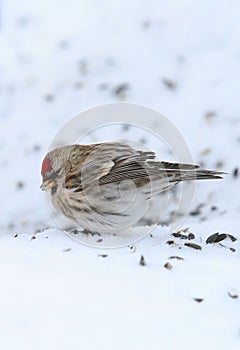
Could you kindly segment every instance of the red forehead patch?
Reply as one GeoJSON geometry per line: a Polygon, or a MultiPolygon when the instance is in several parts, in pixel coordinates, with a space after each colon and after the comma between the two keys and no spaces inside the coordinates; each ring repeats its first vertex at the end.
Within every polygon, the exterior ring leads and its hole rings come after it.
{"type": "Polygon", "coordinates": [[[52,170],[52,165],[50,161],[48,160],[50,159],[45,158],[42,163],[41,174],[42,175],[51,170],[52,170]]]}

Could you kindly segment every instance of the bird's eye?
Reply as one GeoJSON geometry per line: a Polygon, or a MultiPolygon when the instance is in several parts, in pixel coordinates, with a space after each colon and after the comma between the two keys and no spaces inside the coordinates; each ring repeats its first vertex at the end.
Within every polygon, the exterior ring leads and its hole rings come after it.
{"type": "Polygon", "coordinates": [[[55,171],[55,174],[58,176],[60,174],[61,170],[61,168],[59,168],[59,169],[55,171]]]}

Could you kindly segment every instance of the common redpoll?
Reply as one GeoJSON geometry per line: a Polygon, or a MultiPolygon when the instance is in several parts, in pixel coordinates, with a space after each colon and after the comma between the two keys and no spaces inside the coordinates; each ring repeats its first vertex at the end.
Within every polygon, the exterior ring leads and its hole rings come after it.
{"type": "Polygon", "coordinates": [[[172,163],[156,161],[155,152],[137,150],[122,142],[109,142],[89,145],[70,145],[57,148],[49,152],[44,158],[41,171],[42,179],[41,190],[48,190],[54,207],[83,228],[95,232],[115,232],[120,229],[130,227],[139,221],[149,208],[149,204],[153,198],[180,182],[185,181],[221,178],[222,172],[202,170],[197,165],[172,163]]]}

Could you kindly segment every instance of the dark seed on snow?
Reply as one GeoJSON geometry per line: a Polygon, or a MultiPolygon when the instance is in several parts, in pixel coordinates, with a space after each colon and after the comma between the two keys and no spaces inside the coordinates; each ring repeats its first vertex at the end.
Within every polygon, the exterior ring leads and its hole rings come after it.
{"type": "Polygon", "coordinates": [[[202,250],[202,247],[200,245],[193,243],[188,242],[184,243],[185,246],[198,250],[202,250]]]}
{"type": "Polygon", "coordinates": [[[130,126],[130,124],[123,124],[122,127],[123,131],[125,131],[125,132],[129,130],[130,126]]]}
{"type": "Polygon", "coordinates": [[[37,144],[36,143],[33,147],[33,150],[36,152],[40,150],[41,146],[37,144]]]}
{"type": "Polygon", "coordinates": [[[71,251],[71,248],[67,248],[62,250],[64,251],[62,252],[67,252],[71,251]]]}
{"type": "Polygon", "coordinates": [[[226,234],[220,234],[217,232],[213,234],[207,238],[206,243],[207,244],[212,243],[216,243],[220,242],[228,237],[227,236],[226,234]]]}
{"type": "Polygon", "coordinates": [[[195,238],[195,235],[193,233],[189,233],[188,236],[188,240],[191,240],[195,238]]]}
{"type": "Polygon", "coordinates": [[[194,302],[195,301],[199,303],[200,303],[205,299],[201,298],[194,298],[194,302]]]}
{"type": "Polygon", "coordinates": [[[122,83],[115,87],[114,91],[113,91],[115,95],[119,97],[120,98],[125,98],[127,90],[129,89],[129,84],[125,83],[122,83]]]}
{"type": "Polygon", "coordinates": [[[214,211],[218,209],[217,206],[212,206],[211,209],[211,211],[214,211]]]}
{"type": "Polygon", "coordinates": [[[236,249],[235,249],[231,247],[229,248],[232,252],[236,252],[236,249]]]}
{"type": "Polygon", "coordinates": [[[99,257],[105,258],[109,256],[106,254],[98,254],[98,258],[99,257]]]}
{"type": "Polygon", "coordinates": [[[96,243],[99,243],[103,241],[103,239],[97,239],[96,243]]]}
{"type": "Polygon", "coordinates": [[[172,265],[171,264],[167,262],[167,263],[164,264],[164,267],[169,270],[173,269],[172,268],[172,265]]]}
{"type": "Polygon", "coordinates": [[[229,297],[234,298],[232,299],[237,299],[239,296],[237,294],[233,294],[230,292],[228,292],[229,297]]]}
{"type": "Polygon", "coordinates": [[[184,235],[178,232],[174,233],[172,235],[177,238],[183,239],[187,240],[185,239],[191,240],[195,238],[195,235],[192,233],[187,234],[189,235],[184,235]]]}
{"type": "Polygon", "coordinates": [[[201,214],[200,210],[198,209],[191,211],[190,214],[192,216],[196,216],[201,214]]]}
{"type": "Polygon", "coordinates": [[[53,94],[46,94],[44,97],[45,101],[47,102],[51,102],[55,99],[54,98],[53,94]]]}
{"type": "Polygon", "coordinates": [[[212,118],[217,116],[216,112],[214,111],[209,111],[205,113],[205,117],[207,121],[211,121],[212,118]]]}
{"type": "Polygon", "coordinates": [[[230,238],[232,242],[234,242],[238,239],[237,238],[230,234],[226,234],[228,235],[226,236],[230,238]]]}
{"type": "Polygon", "coordinates": [[[184,239],[188,239],[188,236],[187,235],[183,235],[183,234],[176,232],[178,233],[173,233],[172,235],[176,238],[184,239]]]}
{"type": "Polygon", "coordinates": [[[16,185],[18,189],[22,189],[24,187],[24,183],[22,181],[18,181],[16,185]]]}
{"type": "Polygon", "coordinates": [[[221,242],[222,241],[227,238],[227,235],[223,233],[224,234],[219,234],[217,238],[215,239],[215,243],[221,242]]]}
{"type": "Polygon", "coordinates": [[[145,259],[143,255],[141,255],[139,263],[139,265],[144,266],[146,265],[146,263],[145,259]]]}
{"type": "Polygon", "coordinates": [[[176,89],[177,85],[176,82],[168,78],[162,78],[162,82],[165,86],[166,87],[171,90],[172,90],[176,89]]]}
{"type": "Polygon", "coordinates": [[[175,259],[179,260],[183,260],[185,259],[179,256],[170,256],[169,259],[175,259]]]}
{"type": "Polygon", "coordinates": [[[238,177],[239,173],[239,168],[235,168],[233,171],[233,177],[238,177]]]}
{"type": "Polygon", "coordinates": [[[171,245],[173,245],[175,242],[172,240],[170,240],[166,242],[166,244],[171,245]]]}

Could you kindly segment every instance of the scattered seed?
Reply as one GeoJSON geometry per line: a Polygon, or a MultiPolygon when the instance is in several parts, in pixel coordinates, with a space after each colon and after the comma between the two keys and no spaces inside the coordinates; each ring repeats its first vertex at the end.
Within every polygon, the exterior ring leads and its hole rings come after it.
{"type": "Polygon", "coordinates": [[[211,211],[215,211],[219,208],[216,206],[212,206],[211,209],[211,211]]]}
{"type": "Polygon", "coordinates": [[[123,131],[125,131],[125,132],[129,130],[130,128],[130,124],[123,124],[122,127],[123,131]]]}
{"type": "Polygon", "coordinates": [[[188,240],[191,240],[195,239],[195,235],[193,233],[189,233],[188,236],[188,240]]]}
{"type": "Polygon", "coordinates": [[[233,171],[233,177],[236,177],[234,178],[238,177],[239,173],[239,168],[235,168],[233,171]]]}
{"type": "Polygon", "coordinates": [[[31,238],[31,240],[35,240],[36,238],[36,236],[34,234],[31,238]]]}
{"type": "Polygon", "coordinates": [[[140,266],[145,266],[146,264],[146,263],[145,259],[143,255],[141,255],[139,263],[140,266]]]}
{"type": "Polygon", "coordinates": [[[213,234],[207,238],[206,243],[206,244],[213,243],[218,243],[227,238],[227,235],[225,234],[219,234],[219,232],[217,232],[213,234]]]}
{"type": "Polygon", "coordinates": [[[162,82],[164,85],[166,87],[170,90],[175,90],[177,86],[176,82],[168,78],[162,78],[162,82]]]}
{"type": "Polygon", "coordinates": [[[206,240],[206,244],[209,244],[214,243],[219,234],[218,232],[215,233],[209,236],[206,240]]]}
{"type": "Polygon", "coordinates": [[[227,236],[232,240],[230,241],[234,242],[238,239],[236,237],[230,234],[227,234],[227,236]]]}
{"type": "Polygon", "coordinates": [[[22,181],[18,181],[16,184],[17,188],[20,189],[24,188],[24,183],[22,181]]]}
{"type": "Polygon", "coordinates": [[[166,244],[171,245],[175,244],[176,243],[172,240],[170,240],[166,242],[166,244]]]}
{"type": "Polygon", "coordinates": [[[167,259],[175,259],[179,260],[183,260],[185,259],[179,256],[171,256],[167,259]]]}
{"type": "Polygon", "coordinates": [[[120,83],[122,84],[117,85],[114,89],[113,91],[116,96],[121,99],[124,99],[126,97],[126,93],[129,88],[129,84],[125,83],[120,83]]]}
{"type": "Polygon", "coordinates": [[[102,236],[97,232],[96,232],[86,229],[85,228],[82,232],[82,234],[89,236],[88,235],[94,236],[95,235],[102,236]]]}
{"type": "Polygon", "coordinates": [[[101,243],[103,240],[104,239],[97,239],[96,243],[101,243]]]}
{"type": "Polygon", "coordinates": [[[224,248],[230,250],[232,252],[236,252],[236,249],[232,248],[233,247],[228,247],[225,245],[219,242],[219,245],[224,248]]]}
{"type": "Polygon", "coordinates": [[[213,118],[217,116],[216,112],[212,111],[209,111],[205,113],[205,119],[209,124],[211,122],[213,118]]]}
{"type": "Polygon", "coordinates": [[[205,113],[205,115],[207,118],[216,116],[217,115],[215,111],[209,111],[205,113]]]}
{"type": "Polygon", "coordinates": [[[169,270],[173,269],[172,268],[172,265],[168,262],[164,264],[164,267],[169,270]]]}
{"type": "Polygon", "coordinates": [[[239,296],[237,294],[233,294],[230,292],[228,292],[229,297],[234,298],[232,299],[237,299],[239,296]]]}
{"type": "Polygon", "coordinates": [[[205,299],[201,298],[194,298],[194,302],[195,301],[199,303],[200,303],[205,299]]]}
{"type": "Polygon", "coordinates": [[[45,101],[48,102],[52,102],[54,99],[54,95],[49,93],[50,94],[46,94],[44,97],[45,101]]]}
{"type": "Polygon", "coordinates": [[[64,251],[62,252],[67,252],[71,251],[71,248],[67,248],[62,250],[64,251]]]}
{"type": "Polygon", "coordinates": [[[200,156],[205,156],[209,154],[210,152],[211,154],[211,149],[210,148],[206,148],[204,149],[200,152],[200,156]]]}
{"type": "Polygon", "coordinates": [[[217,161],[215,164],[215,168],[220,169],[222,169],[224,165],[224,162],[222,161],[217,161]]]}
{"type": "Polygon", "coordinates": [[[172,234],[175,238],[186,239],[189,237],[187,235],[183,235],[183,234],[176,232],[178,233],[174,233],[172,234]]]}
{"type": "Polygon", "coordinates": [[[18,234],[16,234],[15,233],[14,238],[18,237],[18,234]]]}
{"type": "Polygon", "coordinates": [[[139,139],[139,142],[143,144],[146,144],[147,142],[146,138],[143,137],[139,139]]]}
{"type": "Polygon", "coordinates": [[[231,247],[229,248],[232,252],[236,252],[236,249],[235,249],[231,247]]]}
{"type": "Polygon", "coordinates": [[[202,247],[199,245],[194,243],[186,242],[185,241],[184,245],[191,248],[198,250],[202,250],[202,247]]]}
{"type": "Polygon", "coordinates": [[[98,258],[99,257],[105,258],[109,256],[106,254],[98,254],[98,258]]]}
{"type": "Polygon", "coordinates": [[[200,209],[198,209],[191,211],[189,214],[192,216],[196,216],[201,214],[201,213],[200,209]]]}
{"type": "Polygon", "coordinates": [[[187,240],[185,239],[191,240],[195,238],[195,235],[192,233],[187,234],[189,235],[184,235],[178,232],[172,234],[175,238],[179,238],[185,240],[187,240]]]}
{"type": "Polygon", "coordinates": [[[136,246],[129,246],[130,251],[133,253],[136,251],[136,246]]]}
{"type": "Polygon", "coordinates": [[[33,147],[33,151],[37,152],[38,151],[41,149],[41,146],[37,144],[36,143],[33,147]]]}
{"type": "Polygon", "coordinates": [[[37,234],[37,233],[41,233],[51,228],[49,226],[45,226],[45,227],[37,229],[35,229],[34,233],[37,234]]]}

